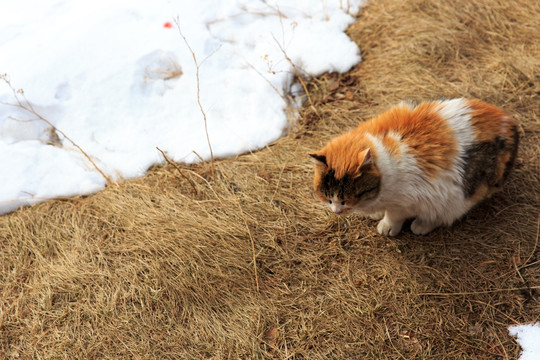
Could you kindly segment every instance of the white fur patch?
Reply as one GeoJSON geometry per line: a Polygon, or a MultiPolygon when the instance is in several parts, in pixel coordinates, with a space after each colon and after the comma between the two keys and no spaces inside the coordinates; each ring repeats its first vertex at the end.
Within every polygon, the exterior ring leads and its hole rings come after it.
{"type": "Polygon", "coordinates": [[[454,136],[457,142],[458,148],[458,156],[455,171],[460,175],[460,179],[462,178],[464,170],[464,163],[465,149],[475,143],[475,137],[474,130],[471,124],[472,112],[468,100],[461,98],[460,99],[456,99],[441,101],[438,113],[441,117],[445,119],[449,125],[454,131],[454,136]]]}
{"type": "MultiPolygon", "coordinates": [[[[377,155],[377,165],[381,173],[381,191],[379,197],[360,211],[373,213],[382,210],[390,211],[397,224],[399,220],[414,217],[422,219],[416,223],[415,229],[419,233],[426,233],[436,226],[444,224],[449,225],[464,214],[471,207],[471,203],[463,196],[462,181],[465,164],[465,149],[475,142],[475,136],[470,121],[472,112],[466,99],[454,99],[439,102],[438,114],[447,121],[454,132],[458,149],[458,156],[452,170],[443,171],[436,179],[429,179],[419,167],[416,159],[409,150],[407,145],[401,141],[401,135],[394,133],[388,135],[399,141],[401,152],[400,156],[396,158],[391,156],[379,138],[370,134],[365,135],[373,142],[377,155]],[[429,224],[429,226],[417,226],[421,224],[429,224]]],[[[395,233],[384,227],[384,233],[395,233]]]]}

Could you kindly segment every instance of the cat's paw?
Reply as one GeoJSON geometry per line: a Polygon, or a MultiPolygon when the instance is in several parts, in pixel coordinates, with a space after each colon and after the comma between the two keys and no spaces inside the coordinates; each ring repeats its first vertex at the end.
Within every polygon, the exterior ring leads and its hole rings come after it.
{"type": "Polygon", "coordinates": [[[383,211],[379,212],[368,215],[368,219],[369,218],[373,220],[377,220],[376,221],[380,220],[384,218],[385,213],[386,212],[383,211]]]}
{"type": "Polygon", "coordinates": [[[430,232],[438,226],[438,225],[428,221],[422,220],[418,218],[417,218],[412,222],[411,226],[411,230],[414,234],[419,235],[424,235],[430,232]]]}
{"type": "Polygon", "coordinates": [[[400,232],[402,225],[402,224],[395,223],[391,223],[385,218],[379,222],[377,228],[379,234],[387,236],[395,236],[400,232]]]}

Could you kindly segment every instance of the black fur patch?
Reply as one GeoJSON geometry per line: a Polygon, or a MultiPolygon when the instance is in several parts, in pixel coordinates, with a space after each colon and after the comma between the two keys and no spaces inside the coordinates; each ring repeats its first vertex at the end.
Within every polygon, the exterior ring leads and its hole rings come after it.
{"type": "Polygon", "coordinates": [[[380,188],[380,178],[369,173],[365,173],[358,177],[353,177],[348,174],[339,179],[336,179],[334,169],[329,169],[322,177],[319,191],[327,197],[331,197],[334,193],[341,199],[367,200],[375,197],[378,195],[380,188]]]}
{"type": "Polygon", "coordinates": [[[496,137],[494,141],[477,143],[469,147],[466,151],[465,158],[464,181],[464,193],[467,198],[471,197],[476,191],[481,184],[486,184],[491,187],[500,187],[508,175],[515,160],[517,152],[517,146],[518,138],[517,129],[515,129],[513,142],[508,142],[508,140],[502,137],[496,137]],[[509,160],[505,165],[505,169],[502,177],[497,179],[498,156],[502,153],[510,152],[511,156],[509,160]]]}
{"type": "Polygon", "coordinates": [[[505,165],[505,169],[502,177],[500,181],[502,186],[502,184],[507,178],[510,172],[514,165],[517,154],[519,142],[519,135],[518,131],[517,126],[513,126],[512,128],[513,136],[513,141],[510,158],[505,165]]]}
{"type": "Polygon", "coordinates": [[[323,155],[314,154],[310,154],[308,155],[315,159],[319,161],[325,165],[327,166],[326,157],[323,155]]]}
{"type": "Polygon", "coordinates": [[[482,142],[473,145],[466,150],[464,176],[464,193],[467,198],[471,197],[482,183],[494,184],[496,181],[495,177],[496,173],[497,155],[499,151],[496,142],[482,142]]]}

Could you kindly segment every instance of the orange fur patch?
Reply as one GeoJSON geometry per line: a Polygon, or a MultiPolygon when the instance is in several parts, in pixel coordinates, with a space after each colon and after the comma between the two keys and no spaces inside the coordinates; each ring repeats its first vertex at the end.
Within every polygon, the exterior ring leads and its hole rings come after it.
{"type": "Polygon", "coordinates": [[[469,200],[473,203],[475,204],[480,201],[491,195],[489,186],[485,182],[481,184],[480,184],[474,193],[470,198],[469,200]]]}
{"type": "Polygon", "coordinates": [[[412,110],[408,106],[402,105],[393,108],[368,121],[361,123],[357,128],[330,141],[318,154],[326,156],[329,167],[335,170],[338,179],[347,174],[353,175],[358,173],[363,159],[359,155],[363,150],[370,148],[376,163],[377,154],[373,144],[365,135],[370,134],[380,139],[390,156],[397,157],[401,155],[400,142],[392,134],[401,137],[401,142],[407,145],[408,149],[415,157],[420,168],[430,177],[436,177],[442,169],[452,169],[457,152],[456,142],[452,134],[452,130],[444,119],[437,112],[439,104],[435,103],[424,103],[412,110]]]}
{"type": "MultiPolygon", "coordinates": [[[[362,134],[352,131],[353,132],[346,133],[330,141],[322,150],[318,152],[318,155],[325,155],[327,163],[330,168],[334,169],[336,179],[342,178],[345,174],[354,175],[358,173],[366,155],[361,153],[369,147],[371,150],[371,155],[376,161],[377,155],[372,143],[362,134]]],[[[318,183],[316,179],[314,183],[318,183]]]]}
{"type": "Polygon", "coordinates": [[[474,129],[477,141],[493,142],[498,137],[503,137],[506,144],[506,151],[500,153],[497,159],[496,180],[497,184],[502,177],[503,177],[509,162],[512,156],[511,151],[518,144],[515,144],[515,133],[517,130],[517,124],[506,112],[492,105],[487,104],[478,100],[469,100],[469,105],[472,110],[471,124],[474,129]]]}
{"type": "Polygon", "coordinates": [[[387,135],[383,137],[382,142],[389,155],[395,158],[399,157],[401,154],[400,143],[395,137],[387,135]]]}
{"type": "MultiPolygon", "coordinates": [[[[323,170],[324,172],[324,165],[322,164],[316,164],[314,168],[315,172],[314,173],[313,185],[315,190],[316,190],[318,185],[321,181],[322,175],[323,170]]],[[[321,198],[321,200],[325,201],[326,199],[321,198]]]]}
{"type": "Polygon", "coordinates": [[[445,120],[438,113],[438,103],[424,103],[412,110],[407,106],[401,105],[387,111],[367,122],[361,124],[353,131],[359,133],[369,133],[381,138],[391,155],[399,155],[399,144],[389,134],[394,133],[401,135],[401,141],[407,145],[409,150],[415,157],[419,165],[429,177],[436,177],[442,169],[452,169],[457,151],[456,141],[452,135],[452,130],[445,120]]]}
{"type": "Polygon", "coordinates": [[[469,105],[472,110],[472,115],[471,124],[475,132],[475,136],[478,142],[487,141],[493,141],[498,136],[502,136],[512,142],[513,135],[511,130],[515,123],[504,111],[494,106],[482,102],[478,100],[469,100],[469,105]],[[507,125],[503,127],[502,120],[506,117],[508,120],[507,125]]]}
{"type": "Polygon", "coordinates": [[[509,161],[511,157],[511,155],[509,152],[505,152],[498,156],[497,161],[496,178],[496,182],[498,182],[502,178],[504,173],[506,169],[506,165],[509,161]]]}
{"type": "MultiPolygon", "coordinates": [[[[335,170],[335,175],[338,180],[346,174],[354,175],[359,172],[363,159],[362,151],[369,148],[376,164],[377,160],[377,150],[366,134],[369,134],[379,139],[390,156],[397,158],[401,155],[401,144],[405,144],[408,150],[415,158],[419,166],[428,177],[434,178],[438,176],[441,170],[452,170],[455,162],[458,150],[454,132],[446,120],[439,113],[441,104],[437,102],[422,103],[413,109],[406,105],[399,105],[383,113],[368,121],[361,123],[357,128],[330,141],[318,154],[325,156],[329,167],[335,170]]],[[[502,110],[477,100],[467,100],[472,111],[471,116],[471,125],[475,132],[477,142],[487,141],[492,142],[499,136],[504,137],[510,150],[514,144],[514,132],[516,128],[515,122],[502,110]]],[[[510,158],[510,153],[504,152],[499,157],[498,161],[500,165],[497,169],[497,177],[502,177],[505,171],[506,165],[510,158]]],[[[318,179],[316,174],[315,184],[318,179]]]]}

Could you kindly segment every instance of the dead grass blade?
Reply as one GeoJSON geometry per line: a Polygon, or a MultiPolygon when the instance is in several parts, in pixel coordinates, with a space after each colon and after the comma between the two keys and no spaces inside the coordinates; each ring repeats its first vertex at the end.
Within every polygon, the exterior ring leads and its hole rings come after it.
{"type": "Polygon", "coordinates": [[[274,144],[254,154],[190,165],[155,166],[144,178],[121,182],[92,196],[64,201],[51,201],[0,217],[0,354],[7,358],[50,358],[121,359],[137,357],[148,359],[493,359],[518,358],[520,349],[507,330],[507,325],[540,321],[540,270],[538,254],[540,167],[539,56],[540,3],[526,0],[437,1],[433,0],[382,0],[369,2],[347,32],[361,47],[363,61],[347,74],[327,74],[305,82],[313,105],[306,101],[294,130],[274,144]],[[335,136],[402,100],[418,101],[459,96],[476,97],[505,109],[519,122],[522,135],[516,166],[503,191],[477,207],[451,228],[442,228],[419,238],[406,229],[396,238],[379,237],[373,221],[357,217],[338,218],[324,211],[311,194],[312,167],[307,154],[335,136]]]}

